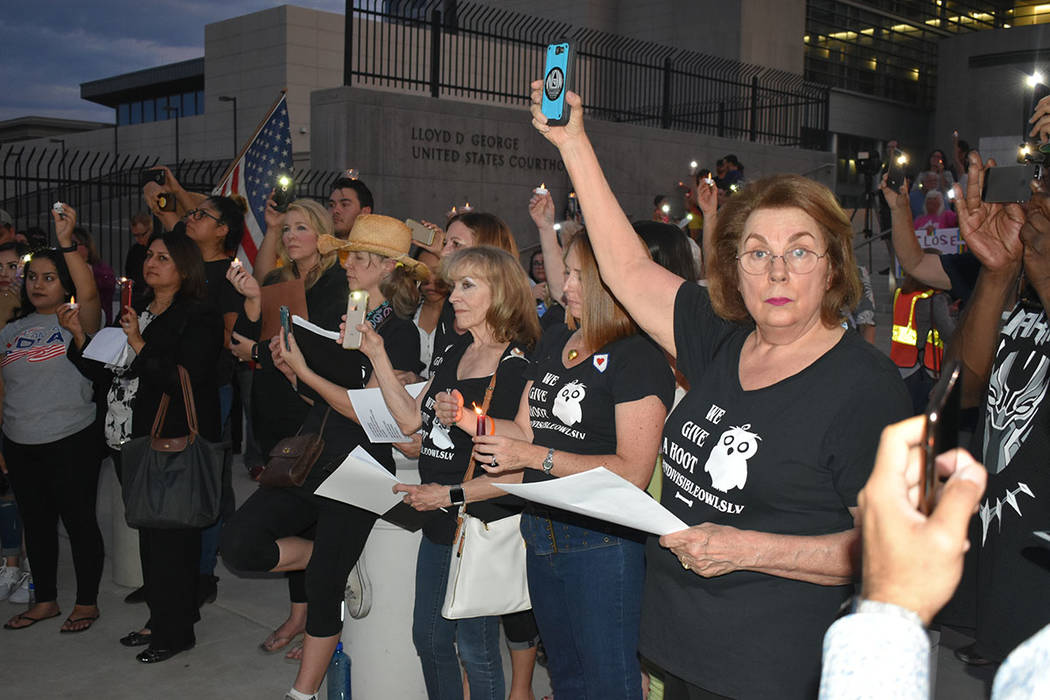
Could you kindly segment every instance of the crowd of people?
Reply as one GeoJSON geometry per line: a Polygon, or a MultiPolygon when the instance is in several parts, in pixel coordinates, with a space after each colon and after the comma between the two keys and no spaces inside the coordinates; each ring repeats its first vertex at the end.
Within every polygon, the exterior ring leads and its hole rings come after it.
{"type": "MultiPolygon", "coordinates": [[[[363,552],[378,514],[314,493],[356,448],[396,475],[395,452],[418,462],[421,483],[393,487],[425,519],[416,556],[412,638],[430,699],[531,698],[534,665],[544,660],[556,698],[641,698],[657,683],[665,698],[843,698],[866,694],[919,698],[928,695],[926,626],[936,621],[973,628],[977,643],[956,653],[969,664],[1003,663],[995,692],[1015,698],[1045,682],[1034,665],[1049,652],[1046,557],[1032,557],[1033,531],[1046,530],[1050,422],[1041,404],[1050,383],[1050,326],[1043,310],[1050,297],[1050,196],[1037,181],[1028,205],[985,203],[979,194],[988,165],[958,142],[955,176],[938,150],[919,179],[923,196],[882,183],[905,283],[896,294],[890,357],[873,346],[870,280],[854,259],[852,223],[829,189],[798,174],[745,179],[742,163],[729,154],[711,171],[696,169],[685,201],[695,221],[670,222],[665,197],[654,200],[653,220],[630,222],[608,184],[585,130],[580,98],[569,92],[567,125],[548,126],[533,83],[533,125],[561,154],[585,227],[556,226],[553,199],[544,188],[527,202],[541,245],[524,260],[509,227],[495,213],[460,211],[419,241],[404,221],[380,214],[370,189],[358,178],[337,178],[326,207],[310,199],[267,203],[264,238],[251,267],[233,257],[246,227],[243,199],[187,192],[165,171],[177,210],[163,211],[156,182],[142,188],[149,211],[130,220],[135,243],[125,260],[131,303],[123,295],[69,202],[52,210],[58,248],[27,249],[4,214],[0,261],[3,493],[0,502],[0,596],[27,606],[3,626],[18,631],[59,615],[58,519],[69,534],[76,579],[76,601],[60,632],[85,633],[101,615],[97,601],[104,551],[94,507],[101,465],[108,456],[129,489],[128,442],[195,435],[221,443],[239,393],[245,416],[244,466],[261,484],[243,503],[234,503],[230,454],[221,465],[218,519],[199,527],[138,527],[144,586],[127,597],[147,602],[149,620],[119,640],[143,663],[160,663],[195,646],[202,605],[217,596],[216,556],[236,572],[283,572],[289,591],[289,615],[258,646],[300,663],[286,699],[316,698],[346,620],[368,614],[363,552]],[[520,516],[530,609],[454,620],[442,615],[461,508],[486,523],[520,516]],[[688,528],[662,537],[507,495],[500,485],[556,480],[600,467],[649,492],[688,528]],[[964,404],[975,408],[973,455],[961,449],[937,458],[940,500],[929,516],[917,510],[922,410],[944,363],[955,358],[963,368],[964,404]],[[276,305],[299,298],[311,324],[359,340],[354,349],[314,354],[297,331],[272,330],[276,305]],[[372,443],[346,390],[377,388],[406,441],[372,443]],[[277,446],[305,435],[319,435],[316,460],[300,481],[268,481],[277,446]],[[915,230],[959,226],[968,250],[954,255],[921,249],[915,230]],[[90,345],[106,325],[122,329],[127,344],[111,362],[94,360],[90,345]],[[345,319],[352,299],[362,299],[363,323],[345,319]],[[510,647],[512,678],[503,677],[502,645],[510,647]]],[[[1050,97],[1033,114],[1033,138],[1050,138],[1050,97]]]]}

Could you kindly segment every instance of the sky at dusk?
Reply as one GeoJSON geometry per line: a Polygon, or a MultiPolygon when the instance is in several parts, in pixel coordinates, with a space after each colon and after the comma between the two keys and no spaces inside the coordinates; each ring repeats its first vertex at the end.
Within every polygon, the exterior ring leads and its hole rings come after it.
{"type": "Polygon", "coordinates": [[[115,110],[80,99],[80,83],[203,56],[204,52],[204,25],[284,4],[338,12],[345,11],[345,0],[297,0],[293,3],[258,0],[224,0],[220,2],[193,0],[105,0],[93,3],[68,0],[34,0],[6,3],[0,18],[0,85],[4,87],[0,103],[0,121],[28,115],[113,122],[115,110]]]}

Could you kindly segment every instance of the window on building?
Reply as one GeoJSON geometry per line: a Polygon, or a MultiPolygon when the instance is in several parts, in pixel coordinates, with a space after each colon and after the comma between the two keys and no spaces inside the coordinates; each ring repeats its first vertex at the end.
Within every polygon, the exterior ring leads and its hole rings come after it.
{"type": "Polygon", "coordinates": [[[130,124],[137,124],[142,123],[142,101],[137,101],[130,104],[130,124]]]}
{"type": "Polygon", "coordinates": [[[125,125],[129,123],[130,119],[130,108],[128,104],[120,104],[117,108],[117,123],[120,125],[125,125]]]}

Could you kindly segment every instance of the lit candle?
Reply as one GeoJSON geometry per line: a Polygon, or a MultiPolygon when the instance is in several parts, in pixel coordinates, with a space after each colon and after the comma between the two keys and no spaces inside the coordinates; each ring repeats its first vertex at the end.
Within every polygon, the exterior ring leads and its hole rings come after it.
{"type": "Polygon", "coordinates": [[[473,209],[468,200],[464,205],[462,211],[467,212],[474,210],[473,209]]]}
{"type": "Polygon", "coordinates": [[[70,309],[74,309],[72,310],[78,309],[78,305],[75,300],[75,296],[71,296],[70,301],[68,305],[70,309]]]}
{"type": "Polygon", "coordinates": [[[126,309],[132,305],[132,299],[133,281],[125,277],[121,277],[119,281],[121,297],[121,313],[123,313],[126,309]]]}
{"type": "Polygon", "coordinates": [[[475,411],[477,417],[476,430],[476,435],[481,436],[486,435],[486,423],[487,417],[482,410],[476,403],[472,402],[474,413],[475,411]]]}
{"type": "Polygon", "coordinates": [[[547,195],[548,191],[545,187],[545,183],[541,183],[541,185],[534,189],[534,194],[541,195],[547,195]]]}
{"type": "Polygon", "coordinates": [[[715,183],[713,178],[709,176],[706,177],[702,180],[709,186],[714,186],[715,183]]]}
{"type": "Polygon", "coordinates": [[[231,261],[231,267],[241,268],[242,267],[242,263],[241,262],[238,258],[234,257],[231,261]]]}

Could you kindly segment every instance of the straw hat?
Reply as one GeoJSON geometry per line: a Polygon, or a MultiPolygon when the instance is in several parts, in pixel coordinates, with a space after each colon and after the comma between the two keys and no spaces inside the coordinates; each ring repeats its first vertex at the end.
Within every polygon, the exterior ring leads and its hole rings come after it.
{"type": "Polygon", "coordinates": [[[323,254],[336,250],[368,252],[380,255],[395,260],[399,266],[405,266],[417,280],[429,280],[430,272],[426,265],[410,257],[409,253],[412,243],[411,229],[403,222],[393,217],[375,214],[359,214],[347,240],[342,240],[330,235],[322,236],[318,242],[319,251],[323,254]]]}

